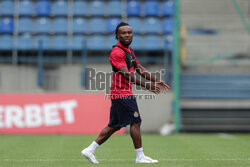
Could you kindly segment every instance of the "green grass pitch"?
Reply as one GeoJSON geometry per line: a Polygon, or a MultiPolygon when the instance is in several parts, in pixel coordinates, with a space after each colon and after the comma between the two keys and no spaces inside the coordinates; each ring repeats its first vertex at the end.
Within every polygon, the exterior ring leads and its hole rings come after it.
{"type": "Polygon", "coordinates": [[[135,166],[172,167],[250,167],[250,134],[234,134],[230,135],[220,134],[182,134],[166,136],[143,134],[143,145],[145,154],[159,160],[159,164],[135,164],[135,153],[132,145],[132,141],[129,135],[117,135],[113,136],[105,143],[97,149],[96,154],[100,164],[90,164],[85,158],[81,157],[80,151],[91,143],[97,136],[73,135],[0,135],[0,167],[90,167],[94,166],[105,167],[131,167],[135,166]]]}

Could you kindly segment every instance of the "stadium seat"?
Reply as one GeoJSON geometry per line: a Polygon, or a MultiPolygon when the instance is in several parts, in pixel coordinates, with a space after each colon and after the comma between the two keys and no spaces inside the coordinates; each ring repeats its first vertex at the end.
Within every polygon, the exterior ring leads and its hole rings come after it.
{"type": "Polygon", "coordinates": [[[29,0],[22,0],[24,1],[19,1],[19,5],[18,12],[19,10],[19,15],[24,16],[22,15],[29,16],[30,16],[34,14],[33,2],[29,0]]]}
{"type": "Polygon", "coordinates": [[[106,21],[102,18],[93,18],[89,20],[89,31],[87,32],[94,33],[105,33],[106,31],[106,21]]]}
{"type": "Polygon", "coordinates": [[[49,16],[51,13],[51,2],[46,0],[40,0],[36,2],[36,12],[37,16],[49,16]]]}
{"type": "Polygon", "coordinates": [[[158,16],[159,14],[159,5],[158,1],[145,1],[145,5],[144,12],[145,16],[158,16]]]}
{"type": "Polygon", "coordinates": [[[106,49],[106,45],[107,43],[105,37],[106,36],[96,35],[92,35],[94,36],[90,36],[87,41],[87,46],[88,50],[104,50],[106,49]]]}
{"type": "Polygon", "coordinates": [[[115,16],[113,15],[117,16],[121,16],[122,12],[122,2],[117,0],[112,0],[114,1],[108,1],[108,15],[115,16]]]}
{"type": "Polygon", "coordinates": [[[176,3],[172,0],[167,0],[169,1],[165,1],[163,2],[162,13],[163,16],[174,16],[175,15],[176,3]]]}
{"type": "Polygon", "coordinates": [[[21,33],[25,33],[29,32],[29,33],[33,31],[33,23],[32,18],[28,17],[24,17],[26,18],[19,18],[18,23],[18,32],[21,33]]]}
{"type": "Polygon", "coordinates": [[[166,35],[164,38],[164,47],[168,47],[166,48],[171,52],[173,52],[174,48],[174,39],[173,35],[166,35]]]}
{"type": "Polygon", "coordinates": [[[1,35],[0,38],[0,50],[12,50],[13,46],[13,37],[10,35],[1,35]]]}
{"type": "Polygon", "coordinates": [[[14,23],[12,18],[7,17],[4,17],[0,18],[0,33],[13,33],[14,29],[14,23]]]}
{"type": "Polygon", "coordinates": [[[151,34],[157,34],[161,33],[161,27],[160,22],[158,18],[150,17],[145,19],[144,20],[144,25],[143,23],[144,27],[143,25],[144,29],[144,33],[151,34]]]}
{"type": "Polygon", "coordinates": [[[107,49],[110,50],[111,50],[113,45],[114,45],[118,42],[115,37],[114,35],[109,35],[107,38],[107,49]]]}
{"type": "Polygon", "coordinates": [[[141,33],[142,31],[141,19],[137,17],[129,17],[127,21],[130,26],[132,27],[133,31],[133,33],[141,33]]]}
{"type": "Polygon", "coordinates": [[[174,33],[175,23],[175,22],[174,18],[166,18],[164,19],[163,20],[162,25],[163,33],[168,34],[174,33]]]}
{"type": "Polygon", "coordinates": [[[68,41],[67,36],[59,35],[57,36],[53,36],[52,41],[52,46],[54,50],[58,50],[63,51],[68,49],[68,41]]]}
{"type": "Polygon", "coordinates": [[[103,1],[97,0],[93,0],[88,3],[90,3],[89,6],[89,10],[88,10],[90,15],[93,16],[104,16],[106,13],[105,3],[103,1]]]}
{"type": "Polygon", "coordinates": [[[88,8],[87,3],[86,1],[76,0],[75,2],[74,0],[73,7],[73,14],[76,15],[82,16],[87,15],[88,11],[87,13],[88,8]]]}
{"type": "Polygon", "coordinates": [[[0,15],[14,15],[14,2],[11,0],[4,0],[0,2],[0,15]]]}
{"type": "Polygon", "coordinates": [[[115,31],[116,27],[121,21],[121,19],[119,18],[109,18],[107,22],[107,32],[111,33],[115,31]]]}
{"type": "Polygon", "coordinates": [[[33,39],[33,40],[35,44],[35,49],[40,49],[39,46],[39,41],[42,41],[42,46],[43,50],[47,50],[51,49],[51,38],[49,36],[45,35],[37,35],[39,36],[35,36],[33,39]]]}
{"type": "Polygon", "coordinates": [[[37,18],[36,21],[35,32],[38,33],[50,33],[51,29],[51,25],[50,20],[51,19],[44,17],[40,18],[37,18]]]}
{"type": "Polygon", "coordinates": [[[134,35],[133,37],[133,41],[132,41],[131,45],[134,50],[140,50],[144,49],[144,42],[143,38],[144,40],[143,36],[138,35],[134,35]]]}
{"type": "Polygon", "coordinates": [[[68,20],[65,18],[55,18],[53,21],[53,33],[64,33],[66,34],[68,30],[68,20]]]}
{"type": "Polygon", "coordinates": [[[33,44],[32,40],[31,35],[27,34],[19,36],[18,35],[17,49],[20,50],[30,50],[34,48],[33,45],[33,44]]]}
{"type": "Polygon", "coordinates": [[[83,42],[87,42],[83,40],[85,40],[85,37],[83,36],[78,36],[80,35],[76,36],[73,36],[72,43],[71,49],[72,48],[74,50],[82,50],[83,44],[84,46],[83,42]]]}
{"type": "Polygon", "coordinates": [[[56,16],[60,15],[63,16],[67,16],[68,14],[68,2],[64,0],[58,0],[54,1],[54,2],[52,6],[52,14],[56,16]]]}
{"type": "Polygon", "coordinates": [[[78,18],[74,18],[73,21],[73,33],[86,33],[87,31],[87,23],[86,19],[79,17],[78,18]]]}
{"type": "Polygon", "coordinates": [[[127,15],[130,16],[140,16],[140,2],[135,0],[131,0],[127,2],[127,15]]]}
{"type": "Polygon", "coordinates": [[[149,50],[154,51],[163,49],[164,43],[162,38],[160,37],[162,36],[154,35],[147,35],[146,37],[145,35],[144,42],[145,40],[144,44],[144,48],[145,50],[149,50]]]}

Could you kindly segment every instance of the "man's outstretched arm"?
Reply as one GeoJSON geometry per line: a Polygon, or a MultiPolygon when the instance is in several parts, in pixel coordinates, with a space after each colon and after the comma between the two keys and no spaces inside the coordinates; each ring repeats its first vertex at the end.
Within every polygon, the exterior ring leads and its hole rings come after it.
{"type": "Polygon", "coordinates": [[[143,77],[148,80],[154,82],[160,87],[163,92],[169,91],[167,90],[171,87],[168,85],[163,81],[159,80],[146,70],[141,64],[137,64],[136,67],[136,69],[137,73],[138,73],[143,77]]]}
{"type": "Polygon", "coordinates": [[[161,88],[156,84],[153,82],[147,83],[135,77],[135,75],[129,72],[127,68],[128,67],[122,67],[118,69],[118,72],[122,74],[125,78],[126,79],[132,83],[133,83],[140,86],[144,87],[150,91],[156,94],[162,93],[161,92],[161,88]]]}

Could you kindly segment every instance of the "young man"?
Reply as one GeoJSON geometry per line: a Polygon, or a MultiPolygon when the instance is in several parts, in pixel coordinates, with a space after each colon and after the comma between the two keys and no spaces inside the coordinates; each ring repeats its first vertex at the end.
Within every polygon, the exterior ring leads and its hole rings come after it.
{"type": "Polygon", "coordinates": [[[158,161],[144,155],[142,145],[141,135],[140,131],[141,119],[136,100],[132,92],[132,84],[135,84],[144,87],[150,91],[157,94],[168,91],[169,87],[165,82],[158,80],[149,73],[139,62],[135,57],[133,49],[129,46],[132,42],[133,36],[132,28],[126,23],[122,22],[116,26],[116,39],[119,41],[113,48],[110,55],[110,63],[113,68],[114,73],[112,78],[111,93],[110,91],[112,105],[110,111],[110,119],[109,123],[100,133],[96,140],[94,141],[86,148],[81,152],[83,156],[87,158],[90,162],[95,163],[99,163],[94,154],[95,150],[102,144],[115,132],[121,128],[130,125],[130,134],[133,141],[134,146],[136,154],[136,163],[158,163],[158,161]],[[142,81],[135,77],[134,72],[135,68],[140,75],[150,81],[146,83],[142,81]]]}

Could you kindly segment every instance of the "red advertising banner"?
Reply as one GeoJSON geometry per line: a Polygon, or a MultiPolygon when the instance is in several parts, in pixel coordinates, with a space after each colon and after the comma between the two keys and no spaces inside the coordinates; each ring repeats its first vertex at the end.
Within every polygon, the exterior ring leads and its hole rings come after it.
{"type": "MultiPolygon", "coordinates": [[[[97,134],[108,124],[110,107],[111,104],[110,99],[105,99],[105,94],[0,94],[0,134],[97,134]]],[[[118,133],[124,133],[126,129],[122,128],[118,133]]]]}

